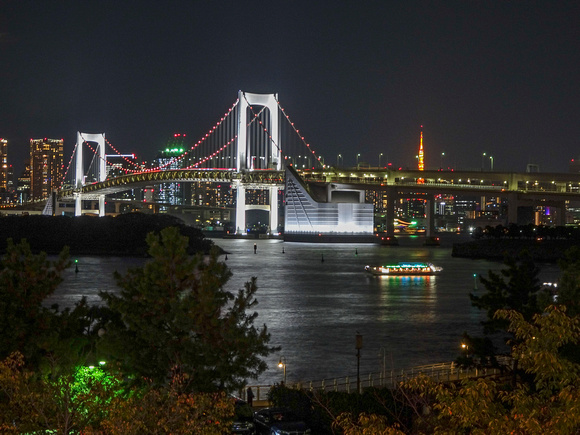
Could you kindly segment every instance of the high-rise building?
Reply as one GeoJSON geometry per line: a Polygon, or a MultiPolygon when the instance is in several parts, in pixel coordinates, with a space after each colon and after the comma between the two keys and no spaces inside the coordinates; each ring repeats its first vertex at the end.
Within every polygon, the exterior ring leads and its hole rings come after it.
{"type": "Polygon", "coordinates": [[[18,178],[17,183],[16,192],[17,202],[23,204],[21,203],[27,202],[30,198],[30,167],[28,163],[24,170],[18,178]]]}
{"type": "Polygon", "coordinates": [[[191,183],[191,204],[196,206],[215,207],[234,207],[235,201],[230,184],[226,183],[197,182],[195,183],[191,183]]]}
{"type": "MultiPolygon", "coordinates": [[[[185,165],[185,161],[183,155],[186,148],[185,143],[185,135],[179,134],[175,134],[173,138],[167,143],[165,149],[159,151],[154,161],[155,166],[163,170],[176,169],[183,169],[185,165]]],[[[184,205],[184,184],[179,182],[172,182],[170,183],[161,183],[155,193],[155,198],[156,202],[165,203],[171,205],[184,205]]]]}
{"type": "Polygon", "coordinates": [[[30,139],[30,189],[31,199],[35,200],[48,198],[53,190],[59,188],[64,175],[63,144],[63,139],[30,139]]]}
{"type": "Polygon", "coordinates": [[[8,180],[9,182],[8,171],[9,167],[7,154],[8,144],[7,140],[3,138],[0,138],[0,191],[5,193],[8,189],[8,180]]]}

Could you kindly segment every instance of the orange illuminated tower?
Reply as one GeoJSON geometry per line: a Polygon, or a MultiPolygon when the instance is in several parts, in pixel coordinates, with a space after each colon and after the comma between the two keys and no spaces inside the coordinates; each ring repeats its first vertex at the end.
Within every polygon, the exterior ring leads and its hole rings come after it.
{"type": "MultiPolygon", "coordinates": [[[[423,138],[422,129],[421,131],[420,140],[420,145],[418,157],[418,170],[420,171],[424,171],[424,155],[423,142],[423,138]]],[[[418,178],[417,181],[418,184],[422,184],[424,183],[424,179],[422,178],[418,178]]],[[[421,124],[421,129],[424,127],[421,124]]]]}
{"type": "MultiPolygon", "coordinates": [[[[421,171],[425,170],[424,169],[424,155],[423,142],[423,138],[422,129],[421,131],[420,140],[420,145],[418,157],[418,169],[421,171]]],[[[421,129],[424,127],[421,124],[421,129]]]]}

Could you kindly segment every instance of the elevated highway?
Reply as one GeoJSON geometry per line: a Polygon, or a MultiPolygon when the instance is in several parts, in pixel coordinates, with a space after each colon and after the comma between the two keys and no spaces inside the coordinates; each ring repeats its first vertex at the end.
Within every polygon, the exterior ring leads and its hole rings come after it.
{"type": "MultiPolygon", "coordinates": [[[[562,224],[566,203],[580,200],[580,174],[568,173],[531,173],[509,172],[411,170],[395,170],[380,168],[326,168],[319,170],[302,170],[297,172],[305,183],[324,187],[327,193],[326,202],[332,202],[331,195],[333,191],[348,190],[364,190],[385,191],[388,198],[397,199],[400,195],[415,194],[424,194],[427,201],[432,201],[435,195],[496,196],[508,198],[508,222],[517,222],[517,208],[521,206],[539,205],[552,207],[560,210],[558,216],[562,224]]],[[[142,172],[109,179],[103,181],[85,185],[78,189],[68,188],[57,192],[57,199],[73,199],[80,194],[86,199],[166,182],[226,182],[238,186],[242,184],[247,188],[260,189],[284,189],[285,171],[271,170],[248,170],[240,171],[220,169],[186,169],[142,172]]],[[[394,220],[394,208],[387,206],[387,222],[394,220]]],[[[427,219],[433,219],[432,213],[427,219]]]]}
{"type": "Polygon", "coordinates": [[[580,174],[566,173],[528,173],[508,172],[413,170],[386,170],[382,168],[333,168],[324,171],[301,171],[301,177],[308,183],[324,183],[327,187],[327,200],[330,200],[333,190],[372,190],[385,191],[389,200],[387,207],[387,236],[394,236],[394,222],[395,213],[394,204],[399,196],[411,194],[423,194],[428,203],[426,210],[428,226],[427,237],[432,236],[434,228],[434,218],[433,207],[429,206],[436,195],[493,196],[508,198],[508,223],[518,223],[518,207],[531,206],[547,206],[557,209],[556,218],[558,224],[563,226],[567,202],[580,201],[580,174]]]}
{"type": "Polygon", "coordinates": [[[531,198],[541,198],[580,199],[580,174],[566,173],[535,173],[501,172],[413,170],[387,170],[380,168],[331,168],[327,170],[298,171],[305,182],[315,182],[332,183],[338,186],[369,190],[385,190],[389,187],[396,186],[398,192],[404,192],[460,194],[466,195],[509,193],[525,194],[531,198]]]}
{"type": "MultiPolygon", "coordinates": [[[[556,198],[561,199],[580,199],[580,174],[568,173],[530,173],[508,172],[450,171],[388,170],[377,168],[329,168],[321,170],[301,170],[297,171],[306,183],[326,183],[361,190],[385,190],[389,187],[396,186],[399,192],[462,194],[483,194],[514,193],[523,194],[532,199],[556,198]]],[[[58,198],[64,199],[73,198],[75,193],[92,194],[110,194],[159,183],[176,182],[242,182],[251,188],[258,189],[266,185],[284,186],[284,171],[268,170],[251,170],[239,172],[232,170],[210,169],[187,169],[144,172],[117,177],[86,185],[79,189],[67,188],[58,191],[58,198]]]]}

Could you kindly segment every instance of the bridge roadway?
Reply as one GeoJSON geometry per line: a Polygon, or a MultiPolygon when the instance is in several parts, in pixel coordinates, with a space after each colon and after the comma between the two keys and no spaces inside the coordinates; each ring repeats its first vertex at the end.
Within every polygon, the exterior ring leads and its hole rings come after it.
{"type": "Polygon", "coordinates": [[[149,186],[153,184],[177,182],[232,182],[239,181],[248,188],[259,188],[264,185],[275,185],[284,186],[284,171],[260,170],[239,172],[227,169],[181,169],[175,170],[155,171],[136,173],[108,179],[102,182],[97,182],[85,185],[80,189],[69,187],[58,192],[58,197],[62,199],[72,199],[76,193],[80,193],[89,200],[91,194],[96,195],[110,194],[125,191],[130,189],[149,186]]]}
{"type": "MultiPolygon", "coordinates": [[[[328,168],[319,170],[304,170],[298,171],[306,183],[327,183],[338,189],[379,190],[394,190],[398,193],[406,193],[484,195],[510,196],[519,201],[545,201],[580,200],[580,173],[526,173],[510,172],[387,170],[380,168],[328,168]]],[[[87,200],[93,195],[109,194],[160,183],[175,182],[234,182],[238,181],[250,189],[254,188],[259,189],[265,185],[277,185],[284,188],[284,171],[258,170],[237,172],[233,170],[215,169],[185,169],[179,170],[152,171],[127,175],[85,185],[81,189],[65,188],[58,192],[59,199],[71,199],[80,192],[87,200]]]]}
{"type": "Polygon", "coordinates": [[[319,182],[332,183],[350,188],[370,190],[387,190],[391,187],[396,187],[397,192],[406,193],[459,194],[484,195],[491,194],[500,196],[515,193],[522,196],[518,199],[544,200],[549,199],[557,199],[561,200],[580,199],[580,174],[568,173],[528,173],[506,172],[413,170],[386,170],[378,168],[355,169],[351,168],[339,168],[326,171],[300,171],[302,178],[307,182],[319,182]]]}

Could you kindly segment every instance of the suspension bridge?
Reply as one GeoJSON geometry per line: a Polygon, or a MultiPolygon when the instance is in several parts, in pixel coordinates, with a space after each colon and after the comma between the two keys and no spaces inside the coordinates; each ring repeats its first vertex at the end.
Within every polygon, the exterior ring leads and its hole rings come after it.
{"type": "Polygon", "coordinates": [[[53,201],[48,201],[44,213],[53,214],[55,200],[72,200],[75,204],[75,216],[82,215],[84,200],[98,201],[98,215],[104,216],[106,195],[152,184],[178,182],[229,182],[236,193],[236,233],[244,233],[246,226],[246,189],[268,190],[269,227],[275,231],[278,225],[279,190],[284,188],[283,168],[287,165],[322,168],[324,162],[300,133],[279,102],[277,94],[257,94],[239,91],[237,100],[207,133],[177,156],[156,167],[143,167],[121,152],[106,139],[104,134],[77,133],[77,141],[60,187],[55,193],[53,201]],[[123,174],[112,176],[108,175],[112,155],[124,159],[123,174]]]}
{"type": "Polygon", "coordinates": [[[280,191],[285,189],[285,209],[291,212],[285,224],[285,232],[318,234],[343,232],[373,234],[373,206],[365,203],[365,191],[383,191],[389,200],[386,208],[387,236],[393,236],[397,200],[405,195],[423,195],[428,226],[425,236],[430,237],[434,234],[434,199],[440,194],[506,197],[508,201],[508,223],[518,223],[518,206],[542,206],[557,210],[556,224],[564,225],[566,204],[580,199],[580,174],[528,173],[488,171],[452,171],[430,170],[420,166],[417,170],[381,168],[348,168],[328,167],[303,136],[280,104],[277,94],[256,94],[239,91],[237,100],[205,135],[178,154],[155,167],[145,167],[123,153],[101,134],[77,133],[77,141],[60,186],[48,201],[44,213],[53,215],[56,201],[74,201],[74,215],[83,214],[83,200],[98,201],[98,215],[104,216],[105,195],[155,184],[177,182],[226,182],[235,190],[235,234],[246,234],[246,211],[254,207],[246,203],[246,190],[253,189],[268,192],[268,204],[259,207],[268,211],[270,231],[276,231],[279,225],[280,191]],[[319,185],[317,199],[310,196],[313,191],[304,188],[304,181],[319,185]],[[124,163],[113,176],[111,156],[123,159],[124,163]],[[302,170],[289,184],[287,179],[286,167],[302,170]]]}

